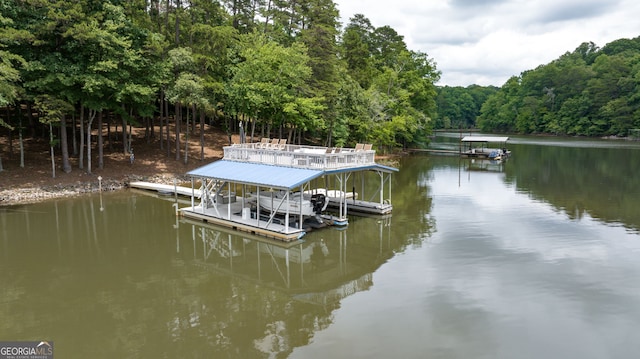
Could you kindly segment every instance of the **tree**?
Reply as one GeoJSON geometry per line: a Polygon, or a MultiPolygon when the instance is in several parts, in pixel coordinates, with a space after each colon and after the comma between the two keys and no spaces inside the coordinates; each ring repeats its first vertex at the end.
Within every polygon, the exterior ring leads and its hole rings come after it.
{"type": "MultiPolygon", "coordinates": [[[[3,16],[0,12],[0,107],[4,107],[14,103],[19,99],[22,88],[20,84],[20,68],[25,65],[25,60],[20,56],[4,49],[7,47],[6,43],[16,40],[22,36],[26,35],[25,33],[17,30],[13,27],[13,20],[3,16]]],[[[20,142],[21,167],[24,167],[24,157],[22,137],[22,127],[20,118],[19,128],[20,142]]],[[[0,128],[6,128],[12,131],[14,127],[0,118],[0,128]]],[[[4,12],[7,5],[1,2],[0,7],[4,12]]],[[[3,172],[2,159],[0,156],[0,172],[3,172]]]]}
{"type": "Polygon", "coordinates": [[[346,63],[350,76],[356,80],[362,88],[367,89],[370,85],[370,79],[374,77],[376,71],[373,65],[372,52],[374,47],[373,40],[373,36],[374,28],[371,24],[370,20],[360,13],[351,18],[349,23],[346,27],[342,36],[341,49],[341,55],[346,63]]]}
{"type": "Polygon", "coordinates": [[[313,118],[307,117],[314,112],[316,99],[309,95],[306,85],[311,75],[311,69],[308,65],[309,59],[306,53],[306,49],[303,45],[296,43],[287,48],[268,41],[260,34],[246,35],[243,42],[244,45],[239,54],[244,61],[237,63],[233,69],[233,76],[228,85],[227,92],[234,105],[239,111],[256,118],[262,118],[265,123],[282,128],[286,126],[314,126],[313,118]],[[299,101],[304,98],[308,100],[299,101]]]}
{"type": "Polygon", "coordinates": [[[600,49],[594,43],[583,43],[571,53],[566,53],[550,63],[524,72],[518,77],[507,82],[493,98],[489,98],[483,107],[481,117],[483,130],[488,131],[513,130],[522,133],[529,133],[533,132],[589,136],[626,135],[630,129],[638,126],[637,116],[640,108],[639,81],[640,38],[617,40],[600,49]]]}
{"type": "Polygon", "coordinates": [[[316,0],[309,1],[303,15],[306,20],[305,25],[300,34],[300,38],[308,50],[309,60],[312,75],[309,79],[309,92],[321,102],[323,107],[322,116],[327,123],[320,126],[328,129],[326,142],[327,146],[331,146],[336,115],[335,106],[338,90],[338,71],[339,61],[337,55],[338,50],[336,40],[338,33],[338,13],[333,2],[329,0],[316,0]]]}
{"type": "MultiPolygon", "coordinates": [[[[204,91],[203,81],[200,77],[194,74],[186,72],[181,73],[171,89],[167,93],[168,99],[172,102],[193,107],[198,108],[204,111],[209,104],[204,91]]],[[[187,116],[185,147],[184,162],[187,163],[188,159],[188,136],[189,120],[187,116]]]]}
{"type": "MultiPolygon", "coordinates": [[[[15,37],[15,30],[11,26],[13,22],[11,19],[3,17],[0,13],[0,107],[4,107],[14,102],[18,97],[18,94],[21,88],[19,84],[20,76],[19,69],[15,66],[21,66],[25,63],[22,57],[2,49],[6,47],[2,41],[7,41],[15,37]]],[[[0,128],[3,127],[12,130],[13,128],[11,125],[0,118],[0,128]]],[[[0,172],[3,171],[1,156],[0,158],[0,172]]]]}
{"type": "MultiPolygon", "coordinates": [[[[67,114],[73,111],[73,106],[63,100],[47,95],[36,97],[36,108],[42,113],[41,122],[46,124],[49,126],[50,144],[50,152],[52,167],[52,177],[56,178],[55,163],[54,148],[57,143],[53,129],[54,125],[61,127],[61,131],[66,131],[66,128],[61,126],[64,124],[64,119],[67,114]]],[[[64,141],[61,145],[63,156],[63,170],[68,173],[71,169],[69,164],[69,160],[66,139],[66,135],[61,137],[64,141]]]]}

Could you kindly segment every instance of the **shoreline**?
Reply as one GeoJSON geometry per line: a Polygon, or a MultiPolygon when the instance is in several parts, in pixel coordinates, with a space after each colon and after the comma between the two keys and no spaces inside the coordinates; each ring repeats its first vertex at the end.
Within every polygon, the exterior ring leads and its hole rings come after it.
{"type": "Polygon", "coordinates": [[[112,192],[127,189],[129,188],[129,183],[135,181],[142,181],[165,184],[174,184],[174,180],[181,182],[190,181],[185,176],[181,176],[162,174],[163,175],[143,176],[135,175],[127,176],[122,179],[104,179],[100,182],[97,178],[91,181],[86,181],[63,185],[58,184],[41,186],[13,188],[0,190],[0,207],[8,207],[18,205],[32,204],[54,199],[78,197],[76,196],[101,192],[112,192]]]}
{"type": "MultiPolygon", "coordinates": [[[[142,175],[128,175],[121,179],[104,179],[99,182],[98,177],[94,177],[89,181],[78,181],[74,183],[11,188],[0,190],[0,208],[18,205],[32,204],[55,199],[76,197],[86,194],[99,193],[102,186],[102,192],[110,192],[128,189],[130,182],[138,181],[142,181],[162,184],[173,185],[176,180],[180,183],[185,183],[190,182],[190,178],[186,174],[178,175],[165,173],[148,176],[142,175]]],[[[376,156],[377,162],[381,164],[394,167],[398,167],[398,158],[402,156],[397,154],[384,155],[376,156]]]]}

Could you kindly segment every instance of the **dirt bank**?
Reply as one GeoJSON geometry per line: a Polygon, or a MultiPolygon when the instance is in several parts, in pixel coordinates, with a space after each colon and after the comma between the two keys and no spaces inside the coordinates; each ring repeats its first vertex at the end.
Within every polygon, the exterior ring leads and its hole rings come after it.
{"type": "MultiPolygon", "coordinates": [[[[124,189],[130,181],[145,181],[172,184],[176,178],[182,182],[188,178],[184,175],[191,170],[221,158],[223,153],[222,147],[229,143],[228,137],[221,131],[209,127],[205,131],[205,139],[204,160],[199,159],[201,154],[198,136],[191,135],[189,150],[189,156],[186,164],[184,158],[184,143],[181,144],[181,160],[176,160],[174,141],[170,145],[170,151],[168,156],[166,145],[161,150],[159,140],[146,142],[143,130],[134,131],[133,147],[135,156],[134,163],[130,162],[129,156],[125,154],[120,143],[115,143],[111,146],[105,142],[104,153],[104,164],[102,169],[98,168],[97,150],[93,149],[92,158],[92,174],[87,173],[86,160],[84,169],[79,168],[77,155],[71,157],[72,171],[66,174],[62,169],[61,156],[57,148],[55,153],[56,177],[52,177],[52,167],[49,147],[46,140],[25,139],[25,166],[21,169],[18,144],[15,139],[11,145],[6,137],[0,137],[0,156],[2,160],[3,170],[0,174],[0,206],[31,203],[56,198],[75,196],[98,191],[101,182],[103,192],[124,189]]],[[[234,135],[233,140],[239,140],[234,135]]]]}

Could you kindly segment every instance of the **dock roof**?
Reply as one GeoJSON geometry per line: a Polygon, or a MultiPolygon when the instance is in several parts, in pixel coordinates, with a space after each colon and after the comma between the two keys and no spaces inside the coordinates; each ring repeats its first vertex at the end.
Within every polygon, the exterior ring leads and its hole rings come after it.
{"type": "Polygon", "coordinates": [[[368,170],[376,170],[389,173],[398,171],[399,169],[378,164],[339,169],[328,170],[291,167],[263,164],[248,162],[225,160],[223,159],[195,169],[187,173],[188,176],[203,178],[211,178],[230,182],[274,188],[291,190],[325,174],[334,174],[338,173],[368,170]]]}
{"type": "Polygon", "coordinates": [[[288,167],[244,162],[224,160],[220,160],[187,172],[187,175],[204,178],[212,178],[225,181],[274,188],[291,190],[304,184],[324,174],[324,171],[301,168],[288,167]]]}
{"type": "Polygon", "coordinates": [[[506,142],[509,138],[509,137],[487,136],[466,136],[462,138],[461,142],[506,142]]]}

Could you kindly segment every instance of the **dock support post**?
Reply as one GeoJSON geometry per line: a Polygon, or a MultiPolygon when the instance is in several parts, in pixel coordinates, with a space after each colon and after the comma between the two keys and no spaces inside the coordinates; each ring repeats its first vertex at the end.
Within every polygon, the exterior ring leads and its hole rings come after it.
{"type": "Polygon", "coordinates": [[[260,227],[260,197],[261,199],[260,192],[260,186],[257,186],[257,196],[256,215],[256,224],[259,229],[260,227]]]}
{"type": "Polygon", "coordinates": [[[173,179],[174,185],[174,198],[177,203],[178,198],[177,195],[178,197],[177,184],[177,178],[175,178],[173,179]]]}
{"type": "Polygon", "coordinates": [[[191,191],[192,189],[191,198],[191,208],[194,209],[195,193],[194,184],[195,186],[194,177],[191,177],[191,191]]]}
{"type": "MultiPolygon", "coordinates": [[[[287,192],[285,196],[285,203],[287,203],[285,215],[285,233],[289,233],[289,218],[290,214],[289,207],[288,202],[289,204],[289,198],[290,192],[288,189],[287,192]]],[[[302,198],[302,194],[301,192],[301,196],[302,198]]]]}
{"type": "Polygon", "coordinates": [[[387,175],[387,179],[389,183],[389,189],[388,191],[389,203],[392,203],[391,198],[391,190],[392,186],[391,182],[392,174],[390,173],[388,174],[387,175]]]}
{"type": "MultiPolygon", "coordinates": [[[[229,220],[231,220],[231,182],[228,182],[227,185],[229,199],[228,199],[227,218],[229,220]]],[[[224,193],[223,196],[224,198],[224,193]]]]}
{"type": "Polygon", "coordinates": [[[380,204],[383,204],[384,202],[384,173],[380,172],[377,173],[380,175],[380,204]]]}

